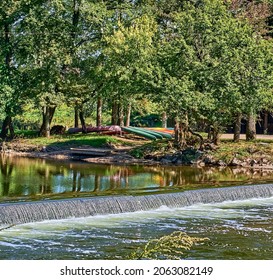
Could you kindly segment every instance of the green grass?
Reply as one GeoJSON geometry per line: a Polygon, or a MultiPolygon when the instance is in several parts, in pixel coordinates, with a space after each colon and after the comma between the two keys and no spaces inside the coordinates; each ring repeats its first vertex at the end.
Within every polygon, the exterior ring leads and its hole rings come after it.
{"type": "Polygon", "coordinates": [[[28,142],[33,145],[40,145],[47,146],[51,145],[58,146],[78,146],[87,145],[95,147],[102,147],[106,145],[107,144],[118,144],[122,142],[117,139],[117,138],[109,136],[91,135],[65,135],[63,136],[53,136],[49,138],[40,137],[28,139],[28,142]]]}
{"type": "Polygon", "coordinates": [[[34,130],[15,130],[15,133],[16,137],[25,138],[29,138],[38,137],[38,131],[34,130]]]}
{"type": "Polygon", "coordinates": [[[37,131],[16,131],[16,138],[12,142],[19,143],[23,145],[46,146],[69,147],[77,146],[81,146],[85,145],[95,147],[104,147],[110,144],[120,145],[127,144],[122,139],[114,136],[105,135],[91,134],[76,134],[54,135],[48,138],[44,137],[37,137],[37,131]]]}
{"type": "MultiPolygon", "coordinates": [[[[93,133],[87,134],[75,134],[55,135],[48,138],[37,136],[37,131],[17,131],[17,138],[8,144],[12,148],[14,143],[20,147],[31,147],[40,150],[41,147],[55,147],[65,149],[72,147],[84,146],[99,147],[106,147],[110,145],[115,145],[132,146],[131,155],[137,158],[143,158],[149,155],[157,157],[163,156],[169,153],[174,153],[175,151],[172,141],[167,140],[151,141],[143,143],[143,142],[136,140],[127,140],[124,138],[114,136],[94,134],[93,133]]],[[[264,139],[247,142],[244,139],[236,143],[229,139],[225,139],[220,142],[220,145],[214,150],[206,150],[204,154],[210,155],[217,161],[221,160],[228,164],[235,158],[239,160],[253,159],[258,160],[264,158],[269,160],[273,159],[273,140],[264,139]]]]}
{"type": "Polygon", "coordinates": [[[143,158],[148,155],[154,155],[152,156],[158,155],[162,155],[169,151],[170,149],[170,144],[172,141],[165,139],[164,140],[152,141],[143,145],[136,147],[130,152],[131,155],[137,158],[143,158]]]}
{"type": "Polygon", "coordinates": [[[262,141],[264,140],[257,140],[249,142],[242,140],[237,143],[232,142],[232,140],[223,140],[215,151],[210,151],[209,154],[213,155],[216,160],[222,160],[228,163],[235,157],[240,160],[243,160],[248,158],[255,159],[264,156],[269,158],[273,158],[273,140],[262,141]]]}

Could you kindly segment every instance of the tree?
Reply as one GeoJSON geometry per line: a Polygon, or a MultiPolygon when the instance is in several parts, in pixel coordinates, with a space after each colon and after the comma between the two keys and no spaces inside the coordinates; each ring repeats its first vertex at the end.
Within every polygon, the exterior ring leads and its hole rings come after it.
{"type": "Polygon", "coordinates": [[[219,134],[221,130],[231,123],[235,115],[245,113],[252,115],[267,102],[270,94],[272,68],[270,44],[261,38],[247,22],[234,17],[226,5],[221,1],[217,0],[211,1],[204,0],[193,3],[185,3],[181,11],[170,13],[168,17],[167,29],[162,29],[158,46],[158,67],[160,74],[156,84],[161,86],[156,96],[157,100],[165,104],[167,111],[172,113],[177,119],[176,130],[177,146],[182,147],[186,145],[186,139],[189,134],[189,128],[202,120],[206,122],[213,132],[213,141],[216,145],[219,140],[219,134]]]}
{"type": "Polygon", "coordinates": [[[145,82],[151,74],[152,70],[151,58],[153,55],[154,50],[153,43],[153,37],[156,31],[156,24],[152,17],[146,14],[145,14],[124,22],[118,20],[116,30],[110,35],[104,37],[104,48],[102,48],[101,56],[103,59],[98,70],[98,74],[103,80],[103,85],[101,92],[108,101],[112,103],[112,123],[117,124],[124,125],[124,116],[125,108],[130,108],[127,111],[127,126],[128,124],[131,107],[132,99],[138,95],[145,93],[147,89],[144,87],[148,84],[145,82]]]}
{"type": "Polygon", "coordinates": [[[8,131],[10,132],[10,136],[13,137],[14,133],[12,121],[13,116],[20,112],[21,106],[26,100],[26,96],[23,95],[23,74],[18,61],[19,51],[22,44],[21,40],[23,35],[24,34],[18,33],[18,25],[24,20],[26,15],[29,11],[32,4],[42,2],[37,0],[29,1],[25,0],[19,1],[10,0],[12,1],[2,1],[0,5],[0,61],[1,59],[0,68],[0,87],[1,99],[0,101],[1,109],[4,115],[4,120],[2,126],[0,137],[4,139],[8,136],[8,131]]]}

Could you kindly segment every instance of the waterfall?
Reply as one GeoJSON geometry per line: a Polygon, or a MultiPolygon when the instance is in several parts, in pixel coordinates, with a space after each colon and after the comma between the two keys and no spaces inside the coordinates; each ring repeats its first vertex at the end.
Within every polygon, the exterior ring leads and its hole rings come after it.
{"type": "Polygon", "coordinates": [[[144,211],[156,209],[164,205],[170,208],[177,208],[200,203],[215,203],[227,201],[243,200],[262,197],[273,197],[273,184],[267,184],[265,185],[258,185],[216,188],[194,190],[175,193],[160,194],[136,196],[116,196],[83,198],[79,198],[58,200],[51,200],[34,202],[0,203],[0,226],[4,227],[10,225],[41,221],[45,220],[62,219],[76,217],[84,217],[97,215],[114,214],[139,211],[144,211]]]}

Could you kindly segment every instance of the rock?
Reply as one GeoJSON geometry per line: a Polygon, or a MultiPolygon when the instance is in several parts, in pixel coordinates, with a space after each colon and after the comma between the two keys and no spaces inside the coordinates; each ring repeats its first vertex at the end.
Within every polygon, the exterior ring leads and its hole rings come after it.
{"type": "Polygon", "coordinates": [[[262,158],[261,161],[262,164],[268,164],[269,162],[269,160],[265,158],[262,158]]]}
{"type": "Polygon", "coordinates": [[[227,165],[223,160],[219,160],[215,163],[219,166],[226,166],[227,165]]]}
{"type": "Polygon", "coordinates": [[[187,165],[196,164],[196,162],[200,159],[203,154],[204,153],[198,150],[193,148],[194,147],[190,147],[188,148],[187,148],[181,152],[180,151],[179,158],[183,164],[187,165]]]}
{"type": "Polygon", "coordinates": [[[41,148],[41,152],[47,152],[47,150],[46,146],[44,146],[41,148]]]}
{"type": "Polygon", "coordinates": [[[229,165],[234,166],[242,166],[243,164],[243,162],[235,157],[236,158],[233,158],[229,165]]]}
{"type": "Polygon", "coordinates": [[[203,159],[203,162],[208,165],[215,164],[216,163],[214,158],[212,157],[214,156],[208,155],[203,159]]]}
{"type": "Polygon", "coordinates": [[[51,128],[50,133],[52,135],[62,135],[64,134],[66,129],[65,128],[64,126],[60,125],[55,125],[51,128]]]}
{"type": "Polygon", "coordinates": [[[201,160],[199,160],[195,163],[199,166],[205,166],[205,163],[201,160]]]}
{"type": "Polygon", "coordinates": [[[179,159],[179,157],[174,155],[172,158],[172,163],[176,163],[179,159]]]}
{"type": "Polygon", "coordinates": [[[205,164],[202,160],[198,160],[194,162],[192,162],[192,166],[193,165],[197,167],[201,167],[205,166],[205,164]]]}
{"type": "Polygon", "coordinates": [[[171,164],[172,162],[173,161],[165,158],[162,158],[160,161],[160,163],[165,164],[171,164]]]}

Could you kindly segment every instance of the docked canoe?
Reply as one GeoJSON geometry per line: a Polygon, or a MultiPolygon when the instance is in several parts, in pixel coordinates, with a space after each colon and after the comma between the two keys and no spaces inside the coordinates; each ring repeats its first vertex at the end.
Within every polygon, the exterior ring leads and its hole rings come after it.
{"type": "Polygon", "coordinates": [[[154,136],[158,139],[162,139],[164,138],[160,133],[153,131],[147,130],[143,128],[137,127],[129,127],[132,128],[138,131],[144,132],[150,134],[154,136]]]}
{"type": "Polygon", "coordinates": [[[88,155],[89,156],[106,156],[112,154],[113,151],[109,149],[105,149],[87,148],[70,148],[71,154],[81,155],[84,156],[88,155]]]}
{"type": "MultiPolygon", "coordinates": [[[[95,132],[99,133],[108,134],[117,134],[121,132],[121,127],[117,125],[113,125],[109,126],[95,126],[97,127],[87,126],[86,128],[86,132],[89,133],[95,132]]],[[[71,128],[69,129],[68,130],[69,135],[70,134],[82,132],[82,128],[71,128]]]]}
{"type": "Polygon", "coordinates": [[[158,130],[154,130],[150,128],[141,128],[141,130],[144,130],[146,132],[152,133],[156,136],[157,135],[158,135],[162,138],[161,139],[165,138],[168,139],[172,139],[172,135],[169,133],[162,132],[158,130]],[[156,132],[156,135],[155,134],[156,132]]]}
{"type": "Polygon", "coordinates": [[[147,133],[143,131],[138,130],[131,127],[122,127],[122,130],[126,132],[135,134],[139,136],[141,136],[150,140],[155,140],[157,139],[156,136],[153,135],[149,133],[147,133]]]}
{"type": "Polygon", "coordinates": [[[173,128],[169,128],[153,127],[146,127],[145,129],[151,130],[153,131],[165,133],[173,135],[172,134],[174,133],[174,129],[173,128]]]}

